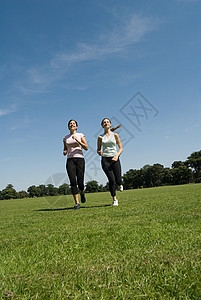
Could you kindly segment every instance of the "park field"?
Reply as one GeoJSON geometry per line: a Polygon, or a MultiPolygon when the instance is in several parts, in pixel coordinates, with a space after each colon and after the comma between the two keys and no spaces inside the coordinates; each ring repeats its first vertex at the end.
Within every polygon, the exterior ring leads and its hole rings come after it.
{"type": "Polygon", "coordinates": [[[201,244],[201,184],[190,184],[188,185],[151,188],[147,189],[128,190],[118,194],[119,206],[114,208],[109,193],[86,194],[87,202],[81,205],[81,210],[73,210],[73,196],[64,196],[28,199],[0,200],[0,298],[5,299],[56,299],[146,299],[201,299],[201,270],[200,266],[201,244]]]}

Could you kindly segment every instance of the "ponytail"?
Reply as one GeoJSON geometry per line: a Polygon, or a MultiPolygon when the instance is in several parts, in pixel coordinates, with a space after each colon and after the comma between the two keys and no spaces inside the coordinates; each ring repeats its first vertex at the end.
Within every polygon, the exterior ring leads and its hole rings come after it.
{"type": "Polygon", "coordinates": [[[117,126],[110,129],[112,132],[121,127],[121,124],[117,126]]]}

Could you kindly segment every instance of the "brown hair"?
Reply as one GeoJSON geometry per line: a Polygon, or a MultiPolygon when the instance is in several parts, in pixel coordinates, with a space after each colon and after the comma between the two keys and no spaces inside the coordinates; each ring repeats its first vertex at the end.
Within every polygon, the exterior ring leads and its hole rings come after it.
{"type": "MultiPolygon", "coordinates": [[[[110,129],[112,132],[121,127],[121,124],[117,126],[110,129]]],[[[108,118],[104,118],[101,123],[102,126],[105,119],[108,119],[110,122],[111,124],[111,120],[108,118]]]]}
{"type": "Polygon", "coordinates": [[[107,119],[110,121],[111,124],[111,120],[109,118],[105,118],[101,121],[101,125],[103,125],[104,120],[107,119]]]}
{"type": "Polygon", "coordinates": [[[69,119],[68,126],[69,127],[71,121],[74,121],[75,122],[77,127],[78,127],[78,124],[76,120],[72,119],[70,121],[69,119]]]}

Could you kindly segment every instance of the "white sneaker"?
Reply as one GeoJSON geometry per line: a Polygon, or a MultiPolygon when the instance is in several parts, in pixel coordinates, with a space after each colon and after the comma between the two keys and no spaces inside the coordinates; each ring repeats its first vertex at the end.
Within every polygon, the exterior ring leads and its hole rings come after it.
{"type": "Polygon", "coordinates": [[[118,206],[118,201],[119,200],[115,199],[113,201],[113,206],[118,206]]]}
{"type": "Polygon", "coordinates": [[[120,185],[119,189],[121,193],[122,191],[123,193],[123,185],[120,185]]]}

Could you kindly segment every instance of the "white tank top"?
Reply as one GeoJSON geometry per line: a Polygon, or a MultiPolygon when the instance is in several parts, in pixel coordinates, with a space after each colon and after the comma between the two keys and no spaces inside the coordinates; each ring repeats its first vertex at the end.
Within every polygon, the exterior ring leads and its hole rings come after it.
{"type": "Polygon", "coordinates": [[[102,156],[107,157],[113,157],[117,154],[116,141],[115,136],[113,132],[111,132],[108,138],[106,135],[103,135],[102,140],[103,151],[102,156]]]}

